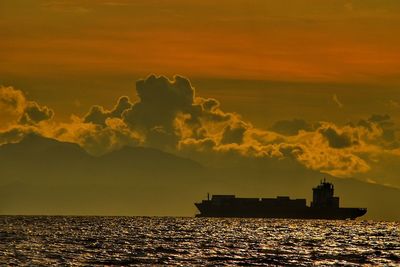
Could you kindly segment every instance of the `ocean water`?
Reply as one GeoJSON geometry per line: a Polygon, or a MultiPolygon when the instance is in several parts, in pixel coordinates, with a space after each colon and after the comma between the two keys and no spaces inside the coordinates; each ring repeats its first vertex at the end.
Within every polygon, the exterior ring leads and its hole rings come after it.
{"type": "Polygon", "coordinates": [[[30,216],[0,216],[0,265],[82,265],[86,266],[101,265],[151,265],[212,266],[219,265],[236,266],[293,265],[303,266],[318,265],[341,265],[345,266],[374,265],[400,266],[400,222],[300,220],[260,219],[179,218],[169,217],[70,217],[30,216]]]}

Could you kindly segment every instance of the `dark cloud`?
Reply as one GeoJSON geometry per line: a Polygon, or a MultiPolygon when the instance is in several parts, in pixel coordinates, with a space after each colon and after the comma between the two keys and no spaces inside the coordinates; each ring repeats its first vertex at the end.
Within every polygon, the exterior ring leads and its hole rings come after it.
{"type": "Polygon", "coordinates": [[[85,116],[83,120],[86,123],[92,123],[100,125],[105,126],[106,119],[111,118],[121,118],[124,111],[129,110],[132,106],[132,104],[127,96],[124,96],[120,97],[117,103],[112,110],[109,111],[98,105],[92,106],[88,113],[85,116]]]}
{"type": "Polygon", "coordinates": [[[378,114],[371,115],[367,120],[360,120],[357,125],[365,128],[372,132],[377,128],[381,130],[381,135],[382,139],[377,141],[378,144],[387,148],[395,148],[399,147],[400,138],[400,131],[395,125],[390,115],[386,114],[382,115],[378,114]]]}
{"type": "Polygon", "coordinates": [[[132,103],[130,101],[129,97],[125,96],[123,96],[119,98],[119,99],[113,110],[111,111],[111,115],[112,117],[121,118],[123,112],[131,108],[132,107],[132,103]]]}
{"type": "MultiPolygon", "coordinates": [[[[357,126],[360,126],[365,128],[369,130],[370,131],[374,130],[372,128],[372,123],[367,120],[363,119],[362,120],[359,120],[358,124],[357,122],[357,126]]],[[[352,123],[347,124],[351,126],[351,127],[355,127],[356,126],[352,123]]]]}
{"type": "Polygon", "coordinates": [[[34,128],[30,127],[19,126],[15,126],[7,130],[3,131],[0,132],[0,145],[8,143],[15,143],[20,141],[27,135],[32,133],[36,133],[36,131],[34,128]]]}
{"type": "Polygon", "coordinates": [[[368,120],[368,121],[373,122],[386,122],[391,120],[391,117],[389,115],[385,114],[386,115],[377,114],[373,114],[368,120]]]}
{"type": "Polygon", "coordinates": [[[391,142],[396,141],[396,130],[394,127],[395,125],[390,116],[386,114],[385,115],[373,114],[368,120],[368,121],[376,123],[382,128],[383,132],[382,137],[386,140],[384,141],[391,142]]]}
{"type": "MultiPolygon", "coordinates": [[[[233,121],[234,115],[230,113],[224,113],[219,108],[219,102],[212,98],[207,99],[195,96],[195,91],[188,79],[177,75],[171,80],[163,76],[151,75],[145,79],[137,81],[136,88],[138,99],[137,103],[131,103],[128,97],[124,96],[120,98],[114,108],[110,110],[98,105],[92,106],[88,113],[81,119],[77,119],[69,125],[63,125],[62,129],[55,131],[58,138],[69,141],[75,140],[93,154],[101,154],[105,151],[119,146],[115,142],[128,143],[125,137],[132,137],[135,143],[170,150],[176,150],[180,141],[187,138],[201,139],[210,138],[209,134],[213,134],[213,139],[221,139],[223,129],[233,121]],[[96,144],[102,148],[96,149],[96,144]]],[[[224,139],[228,138],[230,132],[227,128],[224,139]]],[[[240,131],[234,126],[231,131],[240,131]]],[[[235,119],[235,124],[240,120],[235,119]]]]}
{"type": "Polygon", "coordinates": [[[289,136],[298,134],[300,130],[309,131],[313,130],[313,125],[301,119],[294,119],[292,120],[283,120],[275,122],[271,128],[271,130],[281,134],[289,136]]]}
{"type": "Polygon", "coordinates": [[[330,127],[322,129],[318,131],[328,140],[329,144],[330,147],[339,149],[342,148],[346,148],[352,146],[353,144],[351,137],[348,134],[344,133],[339,134],[336,130],[330,127]]]}
{"type": "Polygon", "coordinates": [[[151,146],[175,148],[183,136],[187,137],[204,138],[206,131],[202,125],[206,122],[223,122],[230,119],[231,115],[222,112],[219,108],[219,102],[214,99],[195,98],[195,91],[188,79],[176,75],[172,81],[163,76],[151,75],[145,79],[137,81],[136,86],[137,93],[139,100],[129,109],[124,112],[122,116],[125,122],[132,128],[142,133],[146,138],[146,143],[151,146]]]}
{"type": "Polygon", "coordinates": [[[108,112],[104,110],[105,109],[101,106],[95,105],[90,108],[90,109],[83,119],[84,122],[87,123],[92,123],[100,125],[105,125],[105,121],[107,117],[108,112]]]}
{"type": "Polygon", "coordinates": [[[151,75],[147,79],[137,81],[136,86],[136,90],[140,101],[134,104],[131,109],[127,110],[124,114],[124,120],[131,125],[146,130],[150,130],[156,127],[162,128],[167,132],[173,132],[173,121],[178,113],[182,113],[195,114],[194,99],[194,90],[187,79],[179,76],[175,76],[173,81],[168,80],[167,77],[151,75]]]}
{"type": "Polygon", "coordinates": [[[292,158],[298,155],[300,155],[304,153],[302,146],[298,145],[290,144],[283,144],[279,146],[279,152],[282,153],[283,156],[286,157],[292,158]]]}
{"type": "Polygon", "coordinates": [[[179,139],[175,130],[174,121],[179,113],[185,114],[189,114],[191,120],[198,112],[199,107],[194,105],[194,90],[188,80],[176,75],[172,81],[163,76],[150,75],[147,79],[137,81],[136,85],[136,89],[139,100],[129,109],[123,113],[123,120],[134,129],[140,130],[146,137],[146,141],[150,146],[163,147],[167,146],[172,147],[177,143],[179,139]]]}
{"type": "Polygon", "coordinates": [[[242,144],[244,135],[247,129],[245,125],[241,124],[239,125],[234,125],[236,126],[229,125],[225,127],[222,137],[221,142],[221,144],[231,144],[233,143],[238,144],[242,144]]]}
{"type": "Polygon", "coordinates": [[[203,103],[202,104],[202,105],[204,109],[204,110],[209,111],[214,111],[218,108],[220,104],[216,99],[210,98],[209,99],[205,99],[203,103]]]}
{"type": "Polygon", "coordinates": [[[52,118],[54,114],[53,110],[52,110],[46,106],[39,106],[36,102],[32,101],[28,102],[21,117],[19,121],[22,124],[36,124],[42,121],[48,120],[52,118]]]}

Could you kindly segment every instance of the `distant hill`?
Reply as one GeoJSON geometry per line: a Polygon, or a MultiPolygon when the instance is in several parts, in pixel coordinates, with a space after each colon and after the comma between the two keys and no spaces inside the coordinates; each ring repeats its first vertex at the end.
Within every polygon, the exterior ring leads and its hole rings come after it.
{"type": "MultiPolygon", "coordinates": [[[[293,160],[273,160],[269,159],[245,160],[230,167],[216,168],[205,167],[195,161],[151,148],[139,147],[126,147],[99,157],[91,156],[77,144],[62,142],[32,134],[27,136],[20,143],[0,145],[0,214],[71,214],[112,215],[169,215],[192,216],[196,213],[193,203],[204,198],[207,192],[216,194],[227,193],[253,197],[274,197],[278,195],[288,195],[292,197],[311,199],[311,188],[316,185],[323,176],[319,173],[305,168],[293,160]]],[[[366,218],[400,220],[400,190],[384,186],[367,183],[351,179],[339,179],[327,176],[336,186],[336,191],[343,205],[365,207],[369,209],[366,218]]]]}
{"type": "Polygon", "coordinates": [[[17,161],[24,160],[36,160],[40,157],[43,157],[47,159],[52,156],[57,155],[57,159],[62,158],[68,158],[72,159],[77,157],[79,158],[88,156],[86,152],[78,145],[73,143],[63,142],[58,141],[53,139],[43,137],[36,134],[31,133],[26,136],[18,143],[11,143],[0,146],[0,158],[2,161],[17,160],[17,161]]]}
{"type": "Polygon", "coordinates": [[[39,136],[35,134],[30,134],[24,138],[21,142],[6,144],[0,147],[0,165],[1,185],[10,181],[28,182],[26,181],[39,183],[44,181],[47,183],[56,181],[68,183],[72,181],[83,183],[92,183],[98,181],[104,182],[104,179],[115,178],[115,174],[127,176],[123,180],[133,179],[133,174],[138,173],[164,173],[165,175],[190,171],[200,170],[203,168],[199,163],[151,148],[137,147],[123,147],[123,148],[100,157],[95,157],[90,155],[78,145],[73,143],[63,142],[39,136]],[[105,173],[113,174],[113,177],[104,176],[105,173]]]}

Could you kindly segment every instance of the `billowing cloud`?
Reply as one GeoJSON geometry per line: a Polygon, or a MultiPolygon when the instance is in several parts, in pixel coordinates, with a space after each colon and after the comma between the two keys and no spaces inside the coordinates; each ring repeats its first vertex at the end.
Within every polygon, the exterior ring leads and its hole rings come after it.
{"type": "Polygon", "coordinates": [[[54,116],[54,111],[46,106],[41,105],[34,101],[27,100],[23,92],[11,87],[0,87],[0,118],[6,120],[1,124],[6,125],[0,133],[0,145],[6,143],[18,142],[28,134],[33,132],[50,138],[77,143],[87,150],[90,154],[100,155],[119,148],[125,145],[137,145],[142,142],[139,134],[129,128],[121,119],[122,113],[132,105],[127,97],[121,97],[114,108],[110,111],[105,110],[101,107],[97,106],[92,107],[88,114],[83,119],[72,115],[70,123],[58,123],[50,121],[54,116]]]}
{"type": "Polygon", "coordinates": [[[101,155],[111,151],[119,149],[124,146],[137,146],[142,142],[141,137],[139,134],[132,130],[119,118],[107,118],[104,125],[95,124],[86,122],[80,118],[73,116],[71,122],[58,125],[51,134],[55,138],[62,141],[74,142],[78,144],[91,154],[96,155],[101,155]]]}
{"type": "Polygon", "coordinates": [[[163,144],[170,145],[179,141],[174,128],[174,120],[179,113],[188,114],[190,119],[194,120],[201,106],[194,105],[194,91],[189,81],[181,76],[176,76],[172,82],[163,76],[157,77],[151,74],[147,79],[137,81],[136,86],[137,94],[140,100],[123,114],[124,121],[134,129],[138,129],[146,135],[148,144],[159,144],[161,139],[163,144]]]}
{"type": "Polygon", "coordinates": [[[0,120],[1,128],[15,122],[19,119],[23,112],[26,106],[26,100],[24,95],[22,91],[15,89],[11,87],[0,87],[0,120]]]}
{"type": "Polygon", "coordinates": [[[0,116],[2,124],[9,126],[9,124],[14,124],[17,122],[20,124],[28,124],[32,125],[48,120],[52,118],[54,114],[53,110],[52,110],[46,106],[40,106],[37,102],[33,101],[28,101],[22,91],[15,89],[11,87],[0,87],[0,116]]]}
{"type": "Polygon", "coordinates": [[[329,127],[325,129],[321,129],[320,132],[328,141],[330,147],[335,148],[343,148],[350,147],[353,143],[350,136],[348,134],[344,133],[339,133],[333,128],[329,127]]]}
{"type": "Polygon", "coordinates": [[[39,105],[37,102],[28,100],[22,91],[11,87],[0,87],[0,145],[7,143],[12,143],[19,142],[25,135],[33,132],[38,133],[42,130],[38,129],[43,126],[37,125],[48,121],[52,118],[54,114],[53,110],[49,109],[48,107],[39,105]]]}
{"type": "MultiPolygon", "coordinates": [[[[368,173],[371,169],[371,160],[378,154],[387,153],[384,147],[379,145],[384,138],[384,132],[379,123],[370,121],[369,128],[363,126],[351,124],[340,126],[327,122],[320,122],[311,124],[317,128],[307,131],[303,130],[294,135],[285,135],[272,131],[266,131],[252,127],[251,125],[245,129],[241,128],[240,134],[236,134],[241,138],[232,139],[227,142],[227,139],[217,139],[209,138],[198,140],[189,139],[180,142],[180,149],[187,154],[188,150],[200,152],[214,153],[234,153],[246,157],[255,157],[276,158],[280,159],[289,158],[293,158],[308,168],[339,177],[350,177],[355,175],[368,173]]],[[[230,131],[232,126],[225,129],[230,131]]],[[[226,130],[221,132],[225,134],[226,130]]]]}
{"type": "Polygon", "coordinates": [[[223,111],[217,99],[197,97],[195,89],[187,78],[176,76],[171,80],[163,76],[150,75],[145,79],[138,81],[136,85],[138,100],[133,104],[127,96],[121,96],[111,111],[94,104],[84,117],[72,116],[69,123],[58,123],[53,120],[54,112],[49,108],[32,101],[27,100],[22,92],[11,88],[1,88],[0,93],[0,103],[9,117],[13,117],[14,125],[0,132],[0,144],[19,141],[26,133],[33,132],[64,141],[75,142],[92,154],[99,155],[127,146],[145,145],[158,148],[207,162],[216,161],[235,162],[239,160],[255,158],[279,160],[289,159],[310,169],[340,177],[364,177],[369,180],[368,173],[375,173],[370,168],[376,168],[378,161],[400,156],[400,132],[389,115],[373,115],[369,118],[341,125],[324,121],[310,122],[300,119],[277,121],[270,129],[266,130],[255,127],[249,122],[243,120],[239,114],[223,111]]]}
{"type": "Polygon", "coordinates": [[[142,133],[146,139],[146,144],[153,146],[170,149],[175,149],[182,137],[189,138],[203,138],[217,131],[219,135],[220,131],[212,128],[215,127],[221,129],[226,126],[224,123],[230,120],[233,115],[222,112],[219,108],[219,102],[214,99],[206,99],[195,96],[195,91],[188,79],[176,75],[172,81],[163,76],[151,75],[143,80],[139,80],[136,84],[136,88],[139,101],[133,104],[131,108],[125,111],[122,115],[124,121],[132,128],[142,133]]]}
{"type": "Polygon", "coordinates": [[[111,118],[121,118],[123,112],[131,108],[132,104],[127,96],[124,96],[120,97],[117,103],[112,110],[109,111],[104,109],[103,107],[96,105],[91,107],[91,108],[84,118],[84,122],[88,123],[92,123],[105,126],[106,119],[111,118]]]}
{"type": "Polygon", "coordinates": [[[244,135],[246,131],[248,126],[243,123],[239,123],[236,125],[227,125],[224,130],[222,136],[221,143],[224,144],[233,144],[231,143],[237,144],[241,144],[243,143],[244,135]]]}
{"type": "Polygon", "coordinates": [[[50,109],[46,106],[39,106],[36,102],[30,101],[26,104],[26,106],[20,118],[19,122],[22,124],[36,124],[42,121],[48,120],[52,118],[54,114],[53,110],[50,109]]]}
{"type": "Polygon", "coordinates": [[[386,114],[384,115],[375,114],[365,120],[360,120],[357,125],[367,129],[371,132],[375,132],[375,135],[379,136],[379,138],[375,138],[374,143],[377,145],[387,148],[395,148],[400,147],[400,131],[395,125],[390,116],[386,114]]]}
{"type": "Polygon", "coordinates": [[[16,113],[18,114],[22,112],[25,106],[25,101],[26,103],[25,97],[22,91],[14,89],[15,88],[9,87],[0,87],[0,106],[2,111],[6,111],[12,113],[16,113]]]}

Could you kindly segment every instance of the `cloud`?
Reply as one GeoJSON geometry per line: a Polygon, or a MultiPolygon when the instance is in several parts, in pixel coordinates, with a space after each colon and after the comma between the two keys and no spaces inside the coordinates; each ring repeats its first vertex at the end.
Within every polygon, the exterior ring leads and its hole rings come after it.
{"type": "Polygon", "coordinates": [[[368,120],[373,123],[377,123],[382,130],[383,132],[382,136],[386,141],[391,142],[389,141],[394,141],[396,137],[395,136],[396,129],[394,127],[395,124],[394,123],[391,119],[391,118],[388,114],[382,115],[373,114],[368,120]]]}
{"type": "MultiPolygon", "coordinates": [[[[241,130],[238,138],[227,141],[223,139],[207,138],[196,140],[191,139],[180,141],[180,149],[186,155],[190,154],[195,155],[204,160],[198,153],[206,153],[211,161],[215,160],[218,154],[225,155],[225,158],[229,158],[234,154],[244,157],[251,158],[271,158],[280,159],[291,158],[297,161],[307,168],[330,174],[337,177],[351,177],[355,175],[368,173],[371,169],[371,161],[374,155],[386,153],[386,148],[379,145],[382,141],[384,132],[379,123],[366,120],[369,124],[369,128],[354,124],[349,124],[341,126],[328,122],[306,123],[312,125],[315,129],[307,131],[300,131],[295,135],[282,135],[273,131],[267,131],[249,126],[241,130]]],[[[379,116],[372,116],[371,120],[377,120],[379,116]]],[[[232,130],[228,126],[225,130],[232,130]]]]}
{"type": "Polygon", "coordinates": [[[70,123],[56,123],[51,120],[54,116],[54,111],[46,106],[40,105],[36,102],[27,100],[23,92],[11,87],[0,87],[0,111],[1,119],[6,120],[7,124],[0,132],[0,145],[6,143],[18,142],[28,134],[33,132],[43,136],[57,139],[63,141],[73,142],[79,144],[90,153],[96,155],[100,155],[122,147],[126,145],[139,145],[142,141],[142,137],[136,132],[128,127],[121,118],[123,112],[131,107],[132,105],[127,97],[120,97],[117,103],[112,110],[108,111],[98,106],[93,106],[83,119],[72,115],[70,123]]]}
{"type": "Polygon", "coordinates": [[[146,137],[146,141],[149,145],[153,145],[157,147],[172,147],[178,142],[179,138],[175,129],[175,120],[178,114],[188,114],[187,120],[192,120],[195,124],[197,115],[200,111],[201,107],[194,104],[194,90],[188,80],[180,76],[175,76],[172,82],[163,76],[151,75],[145,79],[137,81],[136,85],[136,89],[139,101],[133,104],[131,108],[127,110],[123,113],[123,119],[132,129],[136,129],[143,133],[146,137]]]}
{"type": "Polygon", "coordinates": [[[32,133],[41,133],[42,131],[41,127],[45,127],[42,124],[48,122],[54,115],[54,111],[45,106],[41,106],[37,102],[28,100],[22,91],[11,87],[0,87],[0,145],[8,143],[12,143],[19,142],[26,135],[32,133]],[[41,126],[37,125],[41,124],[41,126]]]}
{"type": "Polygon", "coordinates": [[[385,148],[394,148],[399,147],[399,136],[400,132],[398,128],[396,128],[395,124],[392,120],[388,114],[381,115],[379,114],[375,114],[365,120],[360,120],[357,125],[365,128],[369,130],[369,132],[374,133],[374,136],[379,138],[374,138],[374,144],[378,145],[385,148]]]}
{"type": "Polygon", "coordinates": [[[0,131],[0,145],[6,144],[9,143],[16,143],[20,141],[27,135],[31,133],[38,133],[37,129],[35,127],[22,125],[14,125],[14,126],[10,128],[3,131],[0,131]]]}
{"type": "Polygon", "coordinates": [[[356,174],[369,172],[370,168],[369,164],[363,159],[355,154],[348,151],[341,152],[335,151],[328,149],[318,149],[314,150],[307,147],[305,151],[298,156],[298,160],[310,169],[317,170],[323,173],[327,173],[333,176],[340,177],[351,177],[356,174]]]}
{"type": "Polygon", "coordinates": [[[290,158],[294,159],[308,168],[341,177],[348,177],[356,174],[369,172],[370,168],[369,159],[365,155],[383,152],[382,142],[388,138],[391,125],[390,117],[383,115],[373,115],[366,120],[362,120],[357,124],[352,123],[341,126],[328,122],[309,122],[299,119],[286,120],[277,122],[268,130],[256,128],[249,122],[243,121],[238,114],[221,111],[219,102],[214,99],[207,99],[196,96],[195,91],[189,80],[183,77],[177,76],[170,80],[163,76],[152,75],[145,79],[137,82],[137,92],[140,100],[133,104],[131,108],[125,111],[122,116],[124,121],[130,128],[140,132],[145,140],[144,144],[161,148],[168,148],[177,153],[203,160],[212,160],[223,154],[226,160],[234,155],[238,157],[255,158],[290,158]]]}
{"type": "Polygon", "coordinates": [[[391,118],[390,117],[388,114],[380,115],[382,114],[374,114],[367,120],[371,122],[382,123],[390,121],[391,118]]]}
{"type": "Polygon", "coordinates": [[[314,129],[313,125],[301,119],[294,119],[290,120],[282,120],[275,122],[271,128],[271,130],[284,135],[296,135],[298,134],[300,130],[309,131],[313,130],[314,129]]]}
{"type": "Polygon", "coordinates": [[[175,149],[182,137],[203,137],[218,130],[212,127],[221,128],[227,126],[222,124],[232,118],[232,115],[222,112],[219,108],[219,102],[214,99],[206,99],[195,96],[195,91],[188,79],[180,76],[175,76],[172,81],[163,76],[151,75],[145,79],[137,81],[136,88],[139,101],[133,104],[131,108],[125,111],[122,115],[124,121],[132,128],[142,133],[146,138],[146,144],[153,146],[170,149],[175,149]]]}
{"type": "Polygon", "coordinates": [[[344,105],[342,103],[338,98],[336,94],[335,93],[332,97],[333,101],[336,103],[339,108],[343,108],[344,105]]]}
{"type": "Polygon", "coordinates": [[[244,135],[246,131],[248,126],[243,123],[239,123],[236,125],[227,125],[224,130],[222,135],[221,144],[242,144],[243,142],[244,135]]]}
{"type": "Polygon", "coordinates": [[[132,104],[127,96],[123,96],[119,98],[117,103],[112,110],[109,111],[98,105],[92,106],[88,113],[84,116],[84,122],[88,123],[92,123],[105,126],[106,119],[111,118],[121,118],[124,111],[129,110],[132,106],[132,104]]]}
{"type": "Polygon", "coordinates": [[[39,106],[36,102],[32,101],[27,102],[27,103],[22,115],[21,116],[19,120],[20,124],[36,124],[42,121],[48,120],[50,119],[54,116],[54,112],[46,106],[39,106]]]}
{"type": "Polygon", "coordinates": [[[46,106],[40,106],[37,102],[33,101],[28,101],[22,91],[15,89],[11,87],[0,87],[0,121],[6,127],[2,127],[3,129],[8,127],[17,123],[22,124],[28,124],[33,125],[39,123],[43,121],[50,120],[54,115],[54,111],[46,106]]]}
{"type": "Polygon", "coordinates": [[[74,142],[78,144],[91,154],[96,155],[101,155],[121,148],[124,146],[136,146],[142,143],[142,137],[137,132],[133,131],[119,118],[107,118],[104,125],[84,122],[81,118],[72,115],[71,122],[57,125],[51,135],[55,138],[62,141],[74,142]]]}
{"type": "Polygon", "coordinates": [[[14,89],[15,88],[9,87],[0,87],[0,106],[2,111],[6,111],[12,113],[21,114],[24,109],[26,100],[24,95],[22,91],[14,89]]]}
{"type": "Polygon", "coordinates": [[[127,96],[120,97],[114,107],[109,110],[94,104],[84,117],[71,116],[71,121],[60,123],[53,120],[54,112],[49,108],[27,99],[21,91],[10,88],[1,88],[0,93],[0,104],[3,108],[0,112],[5,112],[15,123],[0,132],[0,144],[19,141],[26,133],[33,132],[60,140],[77,143],[93,155],[101,155],[125,146],[134,146],[141,145],[154,147],[199,160],[205,163],[232,164],[245,160],[258,159],[277,161],[290,160],[307,168],[339,177],[350,177],[364,175],[370,173],[377,160],[400,156],[400,132],[389,115],[374,114],[368,118],[342,125],[324,121],[309,122],[302,119],[293,119],[277,121],[267,130],[255,127],[248,121],[243,120],[239,114],[223,111],[218,100],[211,98],[204,98],[196,95],[196,91],[187,78],[176,76],[171,80],[163,76],[150,75],[145,79],[137,81],[136,88],[138,99],[133,104],[127,96]]]}
{"type": "Polygon", "coordinates": [[[351,136],[345,133],[339,133],[333,128],[329,127],[325,129],[320,129],[320,133],[327,139],[330,147],[335,148],[344,148],[352,146],[355,143],[351,140],[351,136]]]}
{"type": "Polygon", "coordinates": [[[15,89],[11,87],[0,87],[0,119],[2,125],[9,125],[10,123],[14,123],[19,119],[23,112],[26,106],[26,100],[24,95],[22,91],[15,89]]]}

